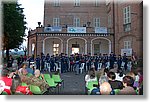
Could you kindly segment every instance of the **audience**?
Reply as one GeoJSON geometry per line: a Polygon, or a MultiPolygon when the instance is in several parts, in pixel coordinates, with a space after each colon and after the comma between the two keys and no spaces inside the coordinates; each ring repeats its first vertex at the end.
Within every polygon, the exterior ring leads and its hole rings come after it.
{"type": "Polygon", "coordinates": [[[116,78],[116,76],[114,72],[110,72],[106,75],[108,76],[108,81],[112,88],[115,89],[122,89],[123,87],[123,85],[121,81],[115,80],[116,78]]]}
{"type": "Polygon", "coordinates": [[[21,82],[22,84],[20,77],[14,77],[12,81],[12,85],[10,89],[11,89],[12,94],[21,94],[19,93],[26,95],[32,95],[32,93],[27,86],[21,86],[21,82]]]}
{"type": "Polygon", "coordinates": [[[134,79],[130,76],[126,76],[123,78],[123,82],[124,88],[121,90],[120,90],[118,94],[121,95],[136,95],[136,92],[133,87],[134,81],[134,79]]]}
{"type": "Polygon", "coordinates": [[[86,85],[87,85],[89,81],[97,81],[96,73],[94,68],[91,68],[88,73],[85,77],[85,79],[86,85]]]}

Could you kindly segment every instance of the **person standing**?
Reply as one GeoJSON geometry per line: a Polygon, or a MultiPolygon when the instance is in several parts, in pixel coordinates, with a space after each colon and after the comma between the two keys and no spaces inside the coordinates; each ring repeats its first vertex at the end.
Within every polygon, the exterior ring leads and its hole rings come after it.
{"type": "Polygon", "coordinates": [[[36,60],[35,58],[36,64],[36,68],[40,70],[40,60],[41,60],[39,55],[38,54],[36,60]]]}
{"type": "Polygon", "coordinates": [[[76,59],[75,65],[76,75],[80,74],[79,73],[80,61],[79,54],[77,54],[76,59]]]}
{"type": "Polygon", "coordinates": [[[118,69],[121,69],[122,59],[120,54],[117,59],[118,69]]]}
{"type": "Polygon", "coordinates": [[[12,56],[13,55],[10,55],[8,60],[7,61],[7,66],[8,68],[12,67],[13,61],[14,60],[12,56]]]}
{"type": "Polygon", "coordinates": [[[114,67],[115,57],[112,51],[109,58],[110,64],[110,69],[113,69],[114,67]]]}
{"type": "Polygon", "coordinates": [[[41,70],[43,71],[44,70],[45,60],[45,56],[42,52],[41,61],[41,70]]]}
{"type": "Polygon", "coordinates": [[[124,53],[122,60],[125,64],[124,65],[124,69],[127,70],[127,67],[128,59],[126,55],[126,53],[124,53]]]}

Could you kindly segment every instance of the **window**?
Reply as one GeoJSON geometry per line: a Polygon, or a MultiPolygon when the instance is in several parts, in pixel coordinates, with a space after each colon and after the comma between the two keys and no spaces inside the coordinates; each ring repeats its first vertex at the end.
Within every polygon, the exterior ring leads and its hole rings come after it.
{"type": "Polygon", "coordinates": [[[80,0],[74,0],[74,6],[80,6],[80,0]]]}
{"type": "Polygon", "coordinates": [[[74,26],[76,27],[80,27],[80,18],[74,18],[74,26]]]}
{"type": "Polygon", "coordinates": [[[57,28],[60,24],[60,19],[58,18],[53,18],[53,26],[57,26],[57,28]]]}
{"type": "Polygon", "coordinates": [[[108,15],[108,27],[111,27],[112,22],[111,21],[111,15],[108,15]]]}
{"type": "Polygon", "coordinates": [[[94,27],[100,27],[100,18],[94,18],[94,27]]]}
{"type": "Polygon", "coordinates": [[[124,41],[124,49],[130,49],[131,47],[131,41],[124,41]]]}
{"type": "Polygon", "coordinates": [[[96,7],[100,6],[100,0],[95,0],[95,5],[96,7]]]}
{"type": "Polygon", "coordinates": [[[60,0],[54,0],[54,5],[55,7],[59,7],[60,5],[60,0]]]}
{"type": "Polygon", "coordinates": [[[123,8],[123,18],[124,26],[123,24],[124,28],[124,31],[130,31],[131,29],[131,11],[130,6],[126,6],[128,7],[123,8]]]}
{"type": "Polygon", "coordinates": [[[124,31],[127,32],[131,30],[131,23],[127,24],[122,25],[124,26],[124,31]]]}
{"type": "Polygon", "coordinates": [[[53,53],[54,55],[59,54],[59,44],[53,44],[53,53]]]}
{"type": "Polygon", "coordinates": [[[124,16],[123,20],[124,18],[124,24],[131,23],[131,13],[130,6],[123,8],[123,18],[124,16]]]}

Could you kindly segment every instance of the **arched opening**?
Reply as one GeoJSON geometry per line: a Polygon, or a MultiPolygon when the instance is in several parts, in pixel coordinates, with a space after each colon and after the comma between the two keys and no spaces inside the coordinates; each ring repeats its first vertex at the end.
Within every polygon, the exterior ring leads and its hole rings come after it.
{"type": "Polygon", "coordinates": [[[61,39],[60,38],[52,37],[47,37],[49,38],[45,38],[43,41],[43,53],[45,54],[50,53],[48,54],[53,55],[60,54],[62,51],[63,44],[61,39]]]}
{"type": "Polygon", "coordinates": [[[91,54],[94,55],[92,54],[97,54],[101,53],[102,54],[107,54],[105,53],[109,54],[111,51],[111,41],[109,39],[100,37],[99,38],[95,38],[91,40],[91,54]]]}
{"type": "Polygon", "coordinates": [[[67,54],[69,55],[77,53],[80,54],[87,54],[87,43],[86,39],[79,37],[74,37],[67,40],[67,54]]]}
{"type": "Polygon", "coordinates": [[[35,39],[31,39],[29,45],[28,49],[29,48],[28,52],[29,50],[28,55],[30,56],[35,55],[36,47],[35,48],[36,44],[35,39]]]}

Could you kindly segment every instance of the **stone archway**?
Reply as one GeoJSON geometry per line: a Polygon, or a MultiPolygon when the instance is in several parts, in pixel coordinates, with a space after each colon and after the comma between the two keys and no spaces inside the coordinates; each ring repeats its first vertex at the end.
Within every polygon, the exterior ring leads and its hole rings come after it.
{"type": "Polygon", "coordinates": [[[109,39],[102,37],[98,37],[91,40],[91,52],[92,56],[94,54],[103,53],[101,54],[107,53],[108,55],[111,51],[111,41],[109,39]]]}
{"type": "Polygon", "coordinates": [[[62,53],[63,49],[63,40],[58,37],[48,37],[44,39],[43,42],[43,53],[45,54],[49,53],[51,55],[59,54],[62,53]]]}
{"type": "Polygon", "coordinates": [[[36,45],[36,40],[35,39],[31,39],[29,45],[28,49],[29,47],[28,54],[30,56],[35,55],[36,45]]]}
{"type": "Polygon", "coordinates": [[[78,50],[78,53],[81,54],[87,54],[87,40],[81,37],[72,37],[68,39],[67,42],[67,47],[66,52],[68,55],[73,54],[75,53],[73,53],[74,51],[72,50],[78,50]]]}

